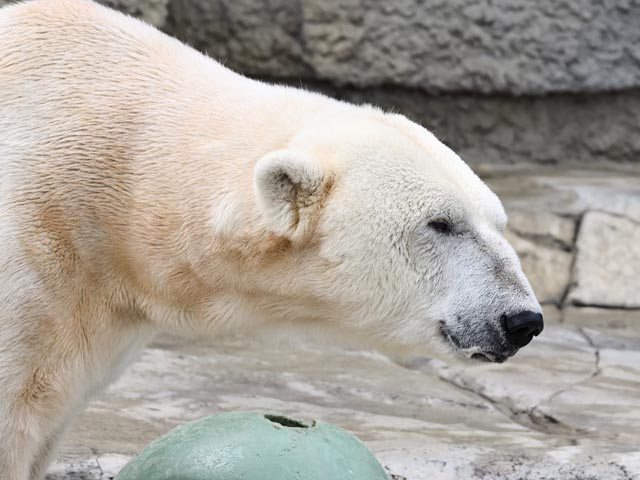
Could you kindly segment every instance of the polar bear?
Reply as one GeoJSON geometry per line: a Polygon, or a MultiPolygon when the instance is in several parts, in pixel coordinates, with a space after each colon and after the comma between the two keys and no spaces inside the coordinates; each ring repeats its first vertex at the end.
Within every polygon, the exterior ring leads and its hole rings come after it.
{"type": "Polygon", "coordinates": [[[0,479],[8,480],[40,479],[68,421],[96,391],[109,383],[157,330],[214,336],[226,331],[267,332],[338,337],[393,353],[409,352],[503,362],[543,330],[541,309],[513,251],[502,235],[507,220],[499,200],[458,156],[426,130],[403,117],[366,106],[355,106],[306,91],[249,80],[147,25],[87,0],[37,0],[0,9],[0,352],[0,479]]]}

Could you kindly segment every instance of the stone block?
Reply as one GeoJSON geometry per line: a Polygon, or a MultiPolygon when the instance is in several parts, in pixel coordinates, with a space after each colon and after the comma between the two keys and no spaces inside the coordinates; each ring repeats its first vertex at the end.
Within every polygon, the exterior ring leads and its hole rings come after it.
{"type": "Polygon", "coordinates": [[[570,280],[570,270],[572,259],[572,254],[564,250],[544,245],[522,237],[508,229],[505,236],[514,248],[520,258],[524,272],[529,280],[540,303],[550,303],[561,304],[570,280]]]}
{"type": "Polygon", "coordinates": [[[587,212],[584,217],[578,235],[574,277],[575,286],[570,293],[570,299],[572,303],[580,305],[629,308],[640,308],[640,223],[625,217],[599,212],[587,212]]]}
{"type": "Polygon", "coordinates": [[[576,222],[573,218],[560,216],[550,212],[544,211],[511,210],[513,211],[508,211],[509,225],[510,230],[522,237],[530,239],[549,246],[554,246],[569,250],[573,247],[576,222]]]}

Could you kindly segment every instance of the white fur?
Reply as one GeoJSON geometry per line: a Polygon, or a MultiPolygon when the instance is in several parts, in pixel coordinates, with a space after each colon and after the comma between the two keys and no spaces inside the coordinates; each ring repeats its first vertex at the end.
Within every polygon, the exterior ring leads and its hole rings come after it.
{"type": "Polygon", "coordinates": [[[326,177],[326,172],[319,163],[302,152],[287,150],[271,152],[258,160],[254,170],[254,178],[256,195],[258,204],[273,231],[279,234],[291,237],[297,237],[296,232],[301,230],[306,231],[308,225],[305,224],[305,209],[314,208],[316,203],[320,201],[321,190],[326,177]]]}
{"type": "Polygon", "coordinates": [[[40,0],[0,9],[0,421],[0,480],[40,480],[64,426],[89,398],[120,371],[156,329],[168,329],[184,334],[215,335],[224,330],[287,332],[358,343],[393,353],[408,351],[448,355],[457,350],[442,336],[444,330],[463,339],[462,356],[502,341],[497,325],[501,313],[539,308],[514,253],[501,234],[506,219],[499,201],[456,155],[425,130],[403,117],[335,101],[315,94],[249,80],[142,23],[85,0],[40,0]],[[461,233],[449,236],[433,231],[429,222],[442,216],[452,220],[461,233]]]}
{"type": "Polygon", "coordinates": [[[211,226],[215,234],[225,237],[232,235],[236,231],[241,228],[241,224],[243,216],[243,203],[242,199],[232,193],[228,193],[219,196],[212,201],[213,206],[211,216],[211,226]]]}

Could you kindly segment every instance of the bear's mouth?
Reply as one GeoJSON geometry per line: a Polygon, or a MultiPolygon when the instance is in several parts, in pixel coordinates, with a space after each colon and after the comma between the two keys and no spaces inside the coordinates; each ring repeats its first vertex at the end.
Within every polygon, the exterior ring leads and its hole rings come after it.
{"type": "Polygon", "coordinates": [[[449,345],[458,356],[468,360],[487,363],[502,363],[515,353],[514,351],[511,355],[492,351],[487,351],[477,346],[467,347],[463,347],[459,339],[447,329],[445,323],[441,321],[440,324],[440,335],[444,342],[449,345]]]}

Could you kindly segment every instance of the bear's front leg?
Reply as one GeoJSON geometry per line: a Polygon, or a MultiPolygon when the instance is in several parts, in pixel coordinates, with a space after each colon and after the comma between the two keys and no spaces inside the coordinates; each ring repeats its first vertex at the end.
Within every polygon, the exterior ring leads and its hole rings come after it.
{"type": "Polygon", "coordinates": [[[0,346],[0,448],[0,480],[41,480],[54,453],[67,424],[84,406],[91,397],[119,373],[150,339],[151,330],[137,319],[97,313],[86,320],[69,317],[62,319],[49,316],[34,318],[23,317],[19,322],[4,322],[0,313],[0,336],[4,341],[0,346]]]}
{"type": "Polygon", "coordinates": [[[0,368],[4,373],[3,378],[5,389],[0,395],[0,480],[42,480],[51,455],[57,444],[67,412],[64,406],[69,404],[67,397],[58,386],[60,376],[53,371],[53,366],[38,365],[34,362],[14,363],[18,358],[25,360],[25,352],[30,346],[23,342],[20,346],[21,355],[9,356],[5,347],[0,363],[0,368]]]}

